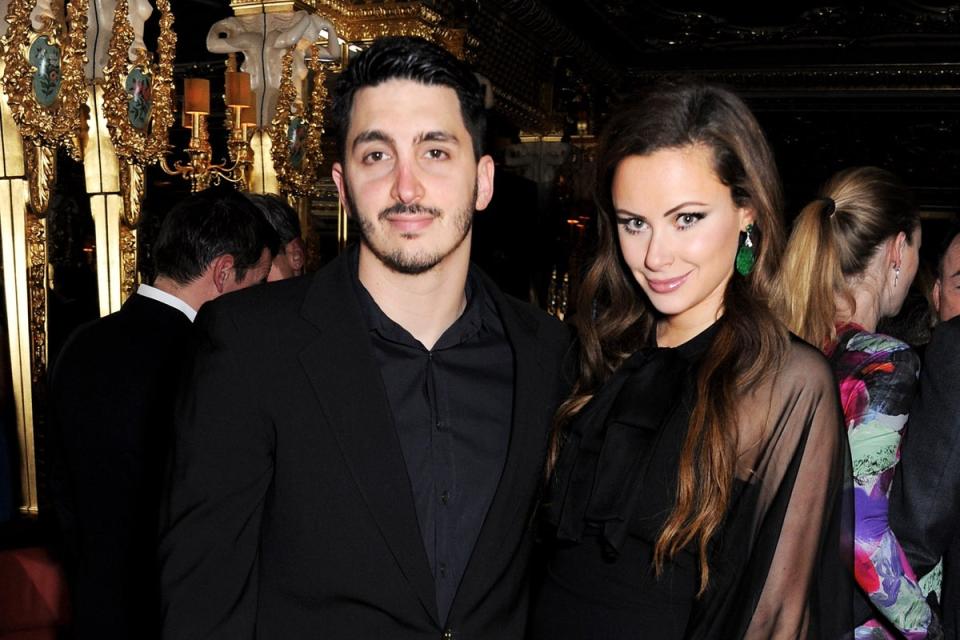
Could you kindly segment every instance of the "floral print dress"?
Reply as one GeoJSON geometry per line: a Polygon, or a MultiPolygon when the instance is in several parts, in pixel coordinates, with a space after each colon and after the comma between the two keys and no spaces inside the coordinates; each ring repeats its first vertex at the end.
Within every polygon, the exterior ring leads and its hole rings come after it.
{"type": "Polygon", "coordinates": [[[888,520],[888,499],[896,465],[900,459],[900,443],[912,399],[916,391],[920,360],[907,344],[889,336],[868,332],[856,324],[849,323],[837,326],[837,339],[825,349],[839,384],[841,402],[851,450],[855,499],[855,574],[857,583],[886,620],[872,619],[856,629],[855,640],[886,639],[900,637],[884,627],[893,626],[909,640],[927,638],[931,626],[936,626],[931,609],[888,520]]]}

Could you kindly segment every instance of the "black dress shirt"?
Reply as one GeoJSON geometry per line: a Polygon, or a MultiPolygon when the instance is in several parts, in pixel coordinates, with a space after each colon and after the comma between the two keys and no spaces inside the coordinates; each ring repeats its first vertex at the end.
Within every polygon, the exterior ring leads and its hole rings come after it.
{"type": "Polygon", "coordinates": [[[514,357],[494,303],[477,278],[468,277],[465,310],[429,350],[381,310],[356,277],[354,264],[355,282],[407,468],[426,554],[435,580],[439,619],[446,619],[502,473],[511,431],[514,375],[514,357]]]}

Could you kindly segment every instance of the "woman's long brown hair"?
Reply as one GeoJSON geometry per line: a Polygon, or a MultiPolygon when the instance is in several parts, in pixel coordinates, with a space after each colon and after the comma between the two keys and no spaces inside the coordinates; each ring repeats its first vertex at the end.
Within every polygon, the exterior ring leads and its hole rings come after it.
{"type": "MultiPolygon", "coordinates": [[[[788,347],[788,332],[770,311],[770,296],[784,243],[779,180],[774,159],[759,125],[745,104],[731,91],[707,85],[686,85],[659,89],[610,119],[599,147],[595,196],[598,209],[598,242],[596,256],[581,284],[575,321],[581,341],[581,371],[572,396],[558,409],[548,459],[548,474],[556,463],[566,426],[629,355],[641,347],[652,343],[658,315],[624,264],[617,236],[615,215],[611,195],[612,181],[619,163],[627,157],[648,155],[656,151],[702,145],[712,151],[715,174],[729,188],[736,206],[751,208],[754,213],[753,239],[757,258],[753,271],[745,277],[734,272],[725,290],[724,311],[715,339],[702,361],[696,383],[696,400],[679,462],[676,501],[655,545],[654,564],[657,572],[682,549],[695,543],[699,553],[701,594],[709,584],[708,548],[728,509],[736,468],[738,439],[737,406],[743,397],[779,368],[788,347]]],[[[730,255],[731,270],[736,256],[730,255]]]]}

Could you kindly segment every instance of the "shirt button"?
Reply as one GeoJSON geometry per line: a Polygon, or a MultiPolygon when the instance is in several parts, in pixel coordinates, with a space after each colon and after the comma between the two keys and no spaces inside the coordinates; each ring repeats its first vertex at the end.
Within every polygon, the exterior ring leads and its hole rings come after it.
{"type": "Polygon", "coordinates": [[[441,431],[443,426],[443,421],[438,419],[435,424],[435,427],[437,431],[441,431]]]}
{"type": "Polygon", "coordinates": [[[443,633],[442,640],[453,640],[454,637],[454,633],[452,629],[446,628],[443,633]]]}
{"type": "Polygon", "coordinates": [[[449,492],[445,490],[441,493],[440,500],[442,505],[447,505],[449,501],[449,492]]]}
{"type": "Polygon", "coordinates": [[[441,578],[445,578],[446,574],[447,566],[445,562],[441,562],[440,564],[439,562],[439,573],[441,578]]]}

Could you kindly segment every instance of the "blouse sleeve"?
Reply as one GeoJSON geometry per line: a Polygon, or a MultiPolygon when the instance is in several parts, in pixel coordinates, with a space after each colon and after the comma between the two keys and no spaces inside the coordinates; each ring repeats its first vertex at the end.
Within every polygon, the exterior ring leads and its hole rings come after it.
{"type": "Polygon", "coordinates": [[[916,390],[919,360],[911,350],[905,349],[893,352],[881,353],[865,362],[839,383],[852,457],[855,500],[855,575],[857,582],[880,612],[908,638],[925,638],[933,620],[932,611],[902,548],[889,523],[888,510],[891,485],[900,456],[900,441],[908,416],[910,402],[916,390]]]}
{"type": "Polygon", "coordinates": [[[754,639],[837,638],[848,634],[852,626],[852,582],[849,577],[849,535],[852,515],[843,479],[848,472],[849,456],[841,422],[835,382],[826,361],[814,349],[795,344],[792,358],[771,392],[768,406],[761,438],[752,466],[759,497],[754,516],[756,526],[748,573],[766,573],[766,578],[754,582],[763,586],[755,597],[755,606],[742,637],[754,639]]]}

